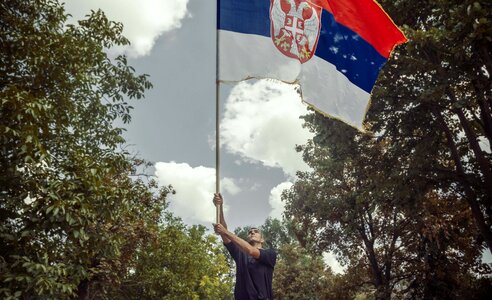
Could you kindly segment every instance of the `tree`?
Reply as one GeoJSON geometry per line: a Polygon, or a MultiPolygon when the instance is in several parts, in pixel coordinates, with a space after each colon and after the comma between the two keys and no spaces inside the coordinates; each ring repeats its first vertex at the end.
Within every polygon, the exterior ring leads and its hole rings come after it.
{"type": "Polygon", "coordinates": [[[334,276],[329,268],[326,267],[321,256],[312,256],[298,244],[283,244],[280,249],[281,255],[276,266],[274,274],[273,287],[274,294],[277,299],[335,299],[327,297],[326,291],[331,282],[330,281],[334,276]]]}
{"type": "Polygon", "coordinates": [[[110,298],[112,299],[226,299],[232,290],[232,278],[225,275],[228,271],[227,261],[222,251],[222,246],[217,244],[217,238],[213,235],[205,235],[205,228],[201,226],[186,227],[180,220],[167,213],[162,223],[159,227],[156,239],[144,247],[138,248],[137,257],[134,267],[127,273],[120,286],[110,298]]]}
{"type": "MultiPolygon", "coordinates": [[[[203,228],[188,229],[175,225],[163,229],[159,223],[165,207],[165,198],[172,190],[166,187],[159,189],[154,181],[137,179],[133,174],[146,162],[133,156],[124,148],[123,129],[114,127],[113,123],[117,118],[127,123],[131,120],[129,99],[140,99],[151,85],[146,75],[136,75],[123,56],[110,59],[103,50],[114,45],[124,45],[129,42],[121,35],[122,24],[109,21],[101,11],[96,11],[76,25],[66,24],[67,16],[62,5],[52,0],[16,1],[1,1],[0,36],[3,56],[0,65],[0,98],[2,102],[0,113],[0,171],[0,270],[0,298],[5,299],[68,299],[76,296],[80,299],[109,299],[142,263],[144,249],[155,252],[144,254],[165,256],[173,248],[156,248],[157,241],[172,244],[172,236],[180,237],[181,245],[189,247],[195,241],[198,247],[188,254],[174,253],[174,261],[180,266],[190,260],[189,254],[210,258],[210,262],[221,262],[211,239],[203,236],[203,228]]],[[[221,265],[217,264],[216,269],[210,266],[202,271],[200,278],[190,277],[199,295],[215,298],[227,285],[215,276],[220,270],[221,265]]],[[[174,281],[170,289],[178,292],[182,282],[174,281]]],[[[135,282],[139,286],[145,286],[145,282],[135,282]]]]}
{"type": "Polygon", "coordinates": [[[466,294],[467,287],[475,285],[464,283],[472,277],[475,283],[478,278],[468,271],[471,267],[477,273],[487,274],[491,271],[480,263],[483,241],[490,248],[490,187],[488,174],[491,169],[490,154],[478,144],[478,140],[489,141],[490,103],[490,37],[490,4],[483,1],[432,1],[424,3],[413,1],[382,1],[383,6],[398,24],[405,24],[405,31],[411,42],[398,49],[385,67],[372,96],[373,104],[368,113],[366,126],[374,135],[359,134],[346,126],[318,115],[306,116],[307,125],[317,134],[312,141],[299,149],[315,172],[300,174],[298,182],[284,197],[288,202],[287,215],[293,218],[301,232],[305,232],[305,243],[321,249],[334,248],[348,264],[348,269],[368,270],[366,278],[375,287],[375,298],[386,299],[398,295],[425,299],[458,297],[466,294]]]}
{"type": "Polygon", "coordinates": [[[117,283],[120,278],[119,272],[131,259],[136,247],[152,235],[152,229],[164,206],[164,199],[170,190],[165,188],[155,194],[155,184],[129,178],[140,163],[123,149],[122,129],[113,127],[113,121],[118,118],[126,122],[130,121],[130,106],[125,99],[142,98],[145,90],[151,87],[146,75],[136,75],[123,56],[110,60],[103,49],[129,43],[121,34],[122,25],[108,20],[101,11],[93,12],[89,18],[76,25],[65,24],[67,17],[62,5],[52,0],[14,1],[1,1],[0,36],[3,55],[0,64],[0,98],[2,102],[0,113],[0,167],[2,174],[0,181],[0,287],[1,298],[49,298],[66,299],[78,294],[81,299],[88,299],[90,288],[105,282],[117,283]]]}
{"type": "Polygon", "coordinates": [[[353,130],[343,130],[344,125],[319,117],[313,116],[305,118],[318,133],[312,143],[303,147],[305,161],[315,170],[311,173],[300,173],[297,181],[292,189],[283,195],[287,202],[286,215],[297,223],[297,231],[303,234],[306,246],[315,248],[319,252],[333,250],[354,268],[367,272],[368,282],[376,289],[377,299],[388,299],[392,292],[392,287],[400,282],[407,275],[394,268],[402,263],[401,244],[405,245],[411,243],[412,239],[404,239],[412,223],[406,219],[403,210],[396,207],[392,192],[392,184],[380,169],[387,162],[369,163],[382,154],[380,145],[373,143],[370,138],[358,134],[353,130]]]}
{"type": "Polygon", "coordinates": [[[203,227],[188,228],[168,213],[164,217],[167,193],[174,192],[171,187],[159,188],[153,178],[137,176],[137,170],[152,165],[126,151],[121,128],[114,127],[113,122],[118,119],[126,124],[131,120],[129,100],[142,98],[151,85],[147,75],[137,75],[124,56],[109,58],[103,49],[129,43],[121,34],[122,24],[109,21],[101,11],[96,11],[76,25],[66,24],[67,16],[62,5],[54,0],[25,1],[1,1],[0,37],[3,56],[0,65],[0,98],[2,102],[0,113],[0,171],[0,282],[0,298],[5,299],[102,299],[154,297],[179,297],[220,299],[230,291],[231,285],[227,277],[222,275],[225,265],[224,258],[219,252],[213,236],[205,235],[203,227]]]}
{"type": "MultiPolygon", "coordinates": [[[[470,225],[471,213],[457,204],[461,200],[441,194],[426,179],[412,170],[411,159],[401,155],[393,155],[391,147],[368,136],[347,128],[342,124],[319,115],[310,115],[305,118],[308,124],[316,133],[314,140],[302,147],[304,160],[315,170],[310,173],[299,173],[297,183],[282,196],[287,203],[286,215],[294,221],[299,238],[308,247],[320,252],[334,250],[348,266],[348,270],[353,270],[366,275],[359,278],[359,285],[373,288],[375,299],[389,299],[395,295],[405,295],[432,282],[443,282],[449,279],[438,277],[452,270],[456,271],[457,277],[469,275],[468,270],[472,269],[478,272],[484,267],[480,264],[481,250],[475,244],[474,228],[470,225]],[[443,268],[443,272],[434,272],[437,266],[443,268]],[[443,216],[447,217],[441,222],[435,221],[443,216]],[[427,284],[421,278],[430,278],[427,284]],[[469,233],[462,237],[463,232],[469,233]]],[[[452,291],[461,290],[457,280],[453,280],[448,289],[452,291]]],[[[429,288],[427,294],[437,291],[429,288]]]]}
{"type": "Polygon", "coordinates": [[[369,114],[368,128],[376,132],[380,132],[389,143],[395,143],[395,148],[399,146],[409,152],[418,149],[421,160],[430,149],[439,154],[441,159],[425,167],[426,174],[435,173],[444,187],[462,195],[469,205],[481,236],[488,248],[492,252],[492,169],[490,147],[492,139],[491,86],[490,75],[492,71],[491,48],[491,4],[486,1],[431,1],[424,4],[412,1],[406,3],[387,1],[383,2],[398,24],[405,24],[405,31],[411,42],[395,55],[379,80],[380,86],[373,93],[376,100],[369,114]],[[434,147],[427,147],[423,152],[421,143],[424,139],[433,143],[434,147]],[[408,15],[408,11],[418,12],[408,15]]]}

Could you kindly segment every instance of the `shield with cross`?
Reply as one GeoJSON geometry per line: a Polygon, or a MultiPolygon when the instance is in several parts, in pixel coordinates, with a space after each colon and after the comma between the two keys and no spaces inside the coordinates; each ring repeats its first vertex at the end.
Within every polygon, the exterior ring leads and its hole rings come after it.
{"type": "Polygon", "coordinates": [[[286,56],[297,59],[302,63],[307,62],[314,55],[318,41],[320,29],[320,21],[322,8],[316,5],[312,1],[304,0],[271,0],[270,12],[271,28],[271,36],[276,48],[286,56]]]}

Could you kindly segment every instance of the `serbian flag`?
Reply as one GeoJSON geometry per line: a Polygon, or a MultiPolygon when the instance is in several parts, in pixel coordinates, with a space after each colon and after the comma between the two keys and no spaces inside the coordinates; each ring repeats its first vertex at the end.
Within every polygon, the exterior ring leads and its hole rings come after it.
{"type": "Polygon", "coordinates": [[[304,101],[318,111],[331,117],[339,119],[354,127],[362,129],[362,124],[369,105],[370,95],[379,73],[395,46],[406,42],[406,38],[380,6],[374,0],[218,0],[218,79],[223,82],[234,82],[254,78],[271,78],[300,85],[304,101]]]}

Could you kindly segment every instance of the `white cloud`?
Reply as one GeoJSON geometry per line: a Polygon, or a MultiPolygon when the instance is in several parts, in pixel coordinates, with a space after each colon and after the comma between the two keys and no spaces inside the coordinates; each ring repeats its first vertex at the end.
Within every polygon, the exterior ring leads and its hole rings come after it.
{"type": "MultiPolygon", "coordinates": [[[[177,193],[169,196],[170,206],[170,210],[177,216],[182,218],[185,223],[190,224],[201,224],[209,227],[211,223],[215,223],[215,207],[212,202],[213,193],[215,192],[215,169],[201,166],[197,167],[191,167],[188,163],[164,162],[158,162],[155,166],[155,174],[160,185],[165,186],[171,184],[177,193]]],[[[240,189],[231,178],[223,178],[221,181],[221,189],[230,195],[234,195],[240,192],[240,189]]],[[[224,211],[229,208],[224,204],[224,211]]]]}
{"type": "Polygon", "coordinates": [[[293,183],[289,182],[283,182],[272,189],[270,193],[269,199],[269,203],[272,208],[272,210],[270,213],[270,217],[280,219],[282,219],[282,215],[284,211],[285,207],[285,203],[281,199],[281,195],[284,190],[292,187],[293,183]]]}
{"type": "Polygon", "coordinates": [[[300,154],[295,151],[296,144],[305,144],[313,135],[306,129],[302,127],[303,121],[298,117],[307,114],[307,109],[294,89],[295,86],[269,80],[261,80],[253,83],[247,82],[241,82],[234,87],[226,102],[224,116],[221,122],[221,142],[228,152],[239,155],[244,161],[253,162],[260,162],[265,166],[282,168],[285,174],[294,177],[297,170],[308,170],[309,168],[304,162],[300,154]]]}
{"type": "Polygon", "coordinates": [[[326,265],[330,266],[333,272],[337,274],[342,274],[345,270],[345,268],[341,266],[341,265],[336,258],[336,255],[332,252],[324,252],[323,255],[323,259],[326,265]]]}
{"type": "Polygon", "coordinates": [[[188,0],[103,0],[66,0],[66,9],[68,13],[72,14],[75,20],[80,20],[92,10],[102,9],[110,20],[120,22],[124,25],[123,35],[130,40],[131,46],[115,50],[119,53],[125,53],[132,57],[144,56],[149,54],[157,39],[163,33],[180,27],[183,19],[188,15],[187,8],[188,0]]]}
{"type": "Polygon", "coordinates": [[[488,140],[484,138],[479,138],[479,144],[482,150],[483,151],[490,154],[491,153],[491,147],[488,140]]]}
{"type": "Polygon", "coordinates": [[[482,252],[482,262],[486,264],[492,264],[492,255],[489,249],[484,249],[482,252]]]}

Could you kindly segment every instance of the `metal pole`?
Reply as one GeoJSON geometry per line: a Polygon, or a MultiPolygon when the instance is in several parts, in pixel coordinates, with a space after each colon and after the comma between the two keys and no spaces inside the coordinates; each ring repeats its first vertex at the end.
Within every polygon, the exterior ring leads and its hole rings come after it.
{"type": "MultiPolygon", "coordinates": [[[[219,6],[220,0],[216,0],[216,19],[217,17],[216,24],[216,193],[220,193],[220,93],[219,70],[219,29],[218,31],[219,25],[219,6]]],[[[220,212],[221,208],[220,206],[216,206],[216,224],[220,223],[220,212]]]]}
{"type": "MultiPolygon", "coordinates": [[[[220,193],[220,130],[220,120],[219,115],[220,111],[219,106],[219,92],[220,88],[219,83],[217,80],[216,87],[216,193],[220,193]]],[[[216,206],[216,223],[218,224],[220,221],[220,206],[216,206]]]]}

